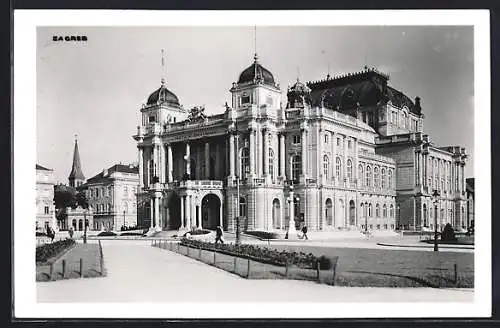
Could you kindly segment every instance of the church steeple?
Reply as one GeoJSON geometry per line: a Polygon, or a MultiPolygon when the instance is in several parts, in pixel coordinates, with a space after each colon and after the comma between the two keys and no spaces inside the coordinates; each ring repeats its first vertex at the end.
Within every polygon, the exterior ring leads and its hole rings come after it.
{"type": "Polygon", "coordinates": [[[77,136],[75,134],[75,142],[72,167],[69,177],[69,185],[72,187],[78,187],[83,184],[85,180],[85,176],[83,174],[81,167],[80,157],[79,153],[77,136]]]}

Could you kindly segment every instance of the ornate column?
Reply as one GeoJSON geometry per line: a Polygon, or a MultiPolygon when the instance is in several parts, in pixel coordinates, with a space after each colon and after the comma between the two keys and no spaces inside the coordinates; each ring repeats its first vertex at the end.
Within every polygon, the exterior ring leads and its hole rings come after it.
{"type": "Polygon", "coordinates": [[[305,127],[301,129],[302,151],[302,174],[305,178],[308,174],[307,169],[308,169],[307,162],[307,157],[308,159],[307,152],[307,132],[305,127]]]}
{"type": "MultiPolygon", "coordinates": [[[[359,186],[360,181],[359,183],[358,160],[358,155],[359,157],[358,150],[358,139],[354,139],[353,142],[353,175],[354,179],[356,182],[356,186],[359,186]]],[[[358,216],[356,214],[356,218],[356,220],[358,216]]],[[[357,213],[357,207],[356,209],[356,213],[357,213]]]]}
{"type": "Polygon", "coordinates": [[[166,168],[165,161],[166,163],[165,152],[165,145],[163,144],[161,145],[160,146],[160,160],[161,166],[160,177],[160,181],[161,183],[165,183],[166,181],[166,168]]]}
{"type": "Polygon", "coordinates": [[[144,186],[144,165],[143,150],[142,146],[138,146],[138,150],[139,168],[138,167],[139,175],[139,188],[141,191],[144,186]]]}
{"type": "Polygon", "coordinates": [[[229,155],[229,160],[230,176],[231,180],[234,178],[235,174],[235,152],[234,137],[233,133],[230,133],[229,136],[229,150],[230,148],[229,155]]]}
{"type": "Polygon", "coordinates": [[[154,200],[153,196],[150,200],[150,228],[153,229],[154,227],[154,200]]]}
{"type": "Polygon", "coordinates": [[[184,210],[185,196],[181,196],[181,212],[180,210],[181,214],[181,228],[185,228],[185,215],[184,210]]]}
{"type": "Polygon", "coordinates": [[[155,207],[155,228],[161,228],[160,225],[160,221],[159,223],[160,218],[159,211],[159,198],[155,195],[154,201],[155,207]]]}
{"type": "Polygon", "coordinates": [[[209,180],[210,178],[210,169],[211,171],[210,164],[210,146],[208,142],[205,142],[205,150],[204,154],[205,164],[205,179],[209,180]]]}
{"type": "Polygon", "coordinates": [[[186,214],[186,225],[187,229],[191,230],[192,223],[191,220],[191,197],[190,195],[186,195],[186,204],[185,208],[186,214]]]}
{"type": "Polygon", "coordinates": [[[258,131],[257,129],[256,134],[256,145],[255,150],[256,148],[256,154],[257,158],[256,163],[257,168],[256,169],[258,178],[263,176],[263,164],[262,166],[263,158],[263,148],[264,148],[262,143],[262,130],[259,125],[258,131]]]}
{"type": "Polygon", "coordinates": [[[151,176],[151,160],[152,150],[148,147],[146,151],[146,176],[145,183],[146,187],[150,188],[151,176]]]}
{"type": "MultiPolygon", "coordinates": [[[[157,145],[154,143],[153,142],[152,149],[152,155],[151,159],[153,164],[152,163],[153,170],[152,175],[153,173],[153,177],[157,176],[157,156],[157,145]]],[[[154,183],[153,181],[150,182],[154,183]]]]}
{"type": "Polygon", "coordinates": [[[285,168],[286,168],[285,149],[285,137],[284,133],[282,133],[279,135],[280,147],[279,145],[280,151],[280,176],[284,179],[286,179],[286,172],[285,168]]]}
{"type": "Polygon", "coordinates": [[[465,162],[462,162],[461,165],[461,169],[462,187],[462,197],[465,193],[466,187],[465,168],[465,162]]]}
{"type": "Polygon", "coordinates": [[[318,128],[317,149],[317,167],[317,173],[316,175],[318,179],[318,182],[324,183],[324,177],[322,168],[323,158],[323,149],[324,137],[322,129],[320,125],[318,128]]]}
{"type": "Polygon", "coordinates": [[[190,159],[190,146],[188,142],[186,143],[185,158],[186,164],[185,168],[186,172],[184,172],[190,176],[191,170],[190,164],[191,166],[190,159]]]}
{"type": "Polygon", "coordinates": [[[221,163],[220,148],[220,144],[218,143],[216,143],[215,154],[215,158],[214,179],[216,180],[220,180],[223,175],[224,177],[224,174],[221,174],[221,166],[220,161],[221,163]]]}
{"type": "Polygon", "coordinates": [[[223,228],[223,204],[221,199],[220,203],[219,214],[219,224],[222,230],[223,228]]]}
{"type": "Polygon", "coordinates": [[[269,158],[269,145],[268,134],[268,130],[264,128],[262,131],[263,131],[263,143],[261,149],[262,147],[263,157],[263,163],[262,167],[263,175],[268,175],[269,173],[269,164],[268,166],[269,158]]]}
{"type": "Polygon", "coordinates": [[[250,140],[250,147],[249,151],[250,159],[249,157],[250,165],[250,175],[252,178],[255,174],[255,154],[256,150],[255,135],[255,131],[252,129],[249,130],[250,140]]]}
{"type": "Polygon", "coordinates": [[[169,143],[167,147],[168,163],[168,182],[173,182],[173,173],[172,175],[173,167],[173,162],[172,149],[172,145],[170,144],[169,143]]]}

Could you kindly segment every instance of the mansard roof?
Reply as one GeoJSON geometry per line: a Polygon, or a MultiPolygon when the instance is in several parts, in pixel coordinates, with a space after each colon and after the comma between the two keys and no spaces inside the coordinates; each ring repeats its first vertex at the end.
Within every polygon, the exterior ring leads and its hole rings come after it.
{"type": "Polygon", "coordinates": [[[116,165],[114,165],[107,169],[107,173],[105,176],[104,172],[101,172],[93,177],[88,179],[86,183],[86,184],[93,183],[110,182],[111,180],[110,176],[111,174],[116,172],[127,173],[133,173],[138,174],[138,167],[134,165],[114,164],[116,165]]]}
{"type": "Polygon", "coordinates": [[[407,96],[402,92],[388,85],[389,76],[374,69],[369,69],[365,67],[363,71],[341,75],[332,78],[328,77],[324,80],[311,82],[307,83],[311,91],[312,106],[322,106],[341,111],[344,109],[351,109],[359,106],[367,106],[376,105],[379,103],[386,103],[390,101],[394,106],[399,108],[406,107],[415,114],[419,115],[422,114],[418,96],[415,103],[407,96]]]}

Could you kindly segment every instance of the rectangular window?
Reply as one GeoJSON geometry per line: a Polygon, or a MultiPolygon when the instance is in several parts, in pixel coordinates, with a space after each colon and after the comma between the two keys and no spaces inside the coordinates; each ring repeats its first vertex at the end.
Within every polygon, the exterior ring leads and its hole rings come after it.
{"type": "Polygon", "coordinates": [[[241,98],[241,102],[242,104],[246,104],[250,103],[250,96],[248,95],[243,95],[241,98]]]}
{"type": "Polygon", "coordinates": [[[47,206],[44,207],[44,212],[45,214],[49,214],[49,207],[47,206]]]}
{"type": "Polygon", "coordinates": [[[351,140],[348,140],[348,149],[351,149],[352,148],[352,144],[351,140]]]}
{"type": "Polygon", "coordinates": [[[149,120],[150,124],[151,122],[155,122],[156,121],[155,116],[149,116],[149,120]]]}
{"type": "Polygon", "coordinates": [[[328,144],[328,143],[329,139],[328,141],[329,137],[328,134],[325,134],[324,137],[324,143],[327,144],[328,144]]]}
{"type": "Polygon", "coordinates": [[[292,142],[294,144],[299,144],[301,143],[301,139],[300,135],[293,135],[292,142]]]}
{"type": "Polygon", "coordinates": [[[337,138],[337,146],[340,146],[341,145],[341,141],[340,138],[337,138]]]}

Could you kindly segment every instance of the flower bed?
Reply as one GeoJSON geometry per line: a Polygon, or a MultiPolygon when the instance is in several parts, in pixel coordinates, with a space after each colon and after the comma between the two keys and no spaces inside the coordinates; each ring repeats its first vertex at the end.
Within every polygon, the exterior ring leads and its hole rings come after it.
{"type": "Polygon", "coordinates": [[[53,257],[75,244],[75,241],[72,239],[61,240],[53,243],[48,244],[44,244],[44,245],[36,248],[36,263],[42,263],[53,257]]]}
{"type": "Polygon", "coordinates": [[[246,258],[259,262],[282,266],[288,264],[304,268],[316,269],[318,261],[320,264],[320,269],[327,270],[331,268],[331,261],[327,258],[323,256],[317,257],[310,253],[308,254],[301,252],[278,251],[276,250],[258,246],[245,244],[240,245],[230,244],[218,244],[210,243],[198,240],[183,238],[181,241],[181,245],[189,247],[198,248],[219,252],[224,254],[246,258]]]}
{"type": "Polygon", "coordinates": [[[244,233],[250,235],[263,239],[280,239],[283,237],[278,233],[274,232],[262,231],[247,231],[244,233]]]}

